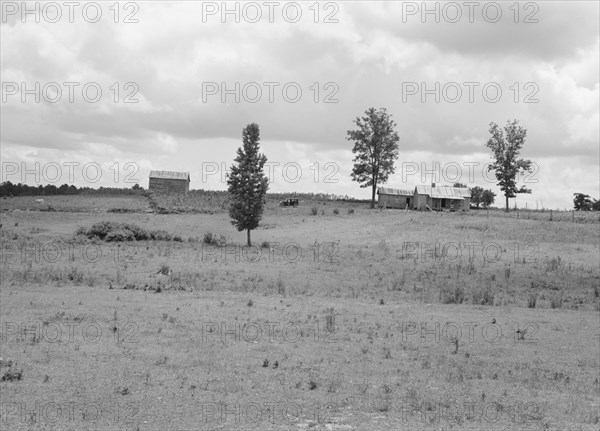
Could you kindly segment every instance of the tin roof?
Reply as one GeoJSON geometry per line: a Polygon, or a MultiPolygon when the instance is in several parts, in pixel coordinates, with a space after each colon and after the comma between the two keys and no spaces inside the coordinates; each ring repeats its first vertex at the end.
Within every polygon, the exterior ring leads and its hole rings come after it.
{"type": "Polygon", "coordinates": [[[435,187],[429,186],[421,185],[416,187],[415,191],[419,194],[428,195],[433,198],[454,199],[463,199],[467,197],[471,197],[470,189],[466,188],[462,188],[447,186],[439,186],[435,187]]]}
{"type": "Polygon", "coordinates": [[[378,194],[387,195],[394,195],[409,196],[413,196],[413,191],[409,189],[399,189],[383,187],[378,188],[378,194]]]}
{"type": "Polygon", "coordinates": [[[150,178],[169,179],[185,180],[190,181],[190,177],[188,172],[165,171],[152,170],[149,176],[150,178]]]}

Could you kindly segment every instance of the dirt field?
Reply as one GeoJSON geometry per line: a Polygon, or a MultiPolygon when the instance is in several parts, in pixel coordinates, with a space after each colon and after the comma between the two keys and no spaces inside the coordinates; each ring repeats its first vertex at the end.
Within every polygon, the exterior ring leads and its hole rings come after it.
{"type": "Polygon", "coordinates": [[[594,219],[588,223],[508,217],[478,213],[433,213],[370,210],[359,204],[329,202],[301,203],[300,207],[282,209],[270,201],[261,227],[251,233],[255,248],[245,248],[245,232],[236,232],[223,209],[213,214],[152,214],[142,200],[120,204],[140,212],[125,213],[106,212],[120,203],[101,204],[105,211],[87,211],[91,206],[72,195],[57,211],[36,211],[2,200],[1,343],[0,383],[3,429],[205,429],[322,429],[326,430],[453,429],[597,429],[599,425],[599,346],[600,232],[594,219]],[[88,227],[100,221],[133,223],[145,229],[166,231],[172,239],[123,243],[85,240],[74,235],[78,226],[88,227]],[[220,244],[205,244],[207,232],[220,244]]]}

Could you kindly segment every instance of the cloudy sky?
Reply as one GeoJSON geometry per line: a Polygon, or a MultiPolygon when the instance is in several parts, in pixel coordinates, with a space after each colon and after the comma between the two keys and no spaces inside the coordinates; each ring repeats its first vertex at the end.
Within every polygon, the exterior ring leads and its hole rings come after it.
{"type": "Polygon", "coordinates": [[[515,118],[529,131],[522,155],[535,163],[535,172],[519,180],[533,190],[532,195],[520,195],[516,200],[521,207],[571,208],[574,191],[600,197],[599,124],[599,2],[497,2],[428,2],[424,9],[422,2],[250,2],[153,2],[91,3],[29,3],[25,11],[21,2],[2,1],[1,34],[1,139],[2,181],[125,187],[137,180],[146,188],[150,169],[190,171],[192,188],[225,189],[223,170],[232,163],[244,127],[253,121],[260,125],[262,148],[271,163],[271,191],[321,192],[369,198],[369,192],[350,180],[353,145],[345,139],[354,119],[370,107],[386,108],[398,125],[401,154],[387,186],[409,188],[418,184],[459,182],[491,188],[500,194],[493,178],[482,175],[491,154],[486,146],[491,121],[502,125],[515,118]]]}

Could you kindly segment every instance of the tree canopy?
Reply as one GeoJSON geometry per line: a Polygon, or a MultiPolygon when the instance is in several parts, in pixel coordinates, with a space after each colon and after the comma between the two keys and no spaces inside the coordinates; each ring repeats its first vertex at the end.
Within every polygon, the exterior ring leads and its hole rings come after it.
{"type": "Polygon", "coordinates": [[[376,109],[372,107],[365,111],[365,115],[361,118],[357,117],[354,122],[358,129],[347,131],[347,140],[354,142],[354,146],[352,151],[355,156],[353,160],[354,166],[350,177],[360,184],[361,188],[372,187],[371,208],[375,207],[375,197],[377,186],[386,183],[390,174],[394,174],[394,165],[399,153],[399,136],[394,129],[397,125],[391,118],[385,108],[376,109]]]}
{"type": "Polygon", "coordinates": [[[251,240],[250,231],[257,228],[264,212],[265,195],[268,189],[269,182],[263,170],[267,157],[259,151],[260,132],[258,124],[252,122],[243,131],[243,146],[239,148],[227,180],[228,190],[232,196],[232,200],[229,210],[229,214],[232,219],[231,223],[240,231],[247,230],[247,245],[251,247],[251,240]]]}

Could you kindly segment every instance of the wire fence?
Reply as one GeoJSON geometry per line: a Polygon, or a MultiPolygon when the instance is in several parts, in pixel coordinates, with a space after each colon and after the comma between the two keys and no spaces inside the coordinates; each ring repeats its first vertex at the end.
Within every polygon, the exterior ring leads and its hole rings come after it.
{"type": "Polygon", "coordinates": [[[487,210],[470,210],[469,215],[483,215],[487,217],[506,218],[528,220],[549,221],[560,222],[583,223],[600,223],[600,212],[596,211],[580,211],[538,210],[514,209],[508,212],[497,209],[487,210]]]}

